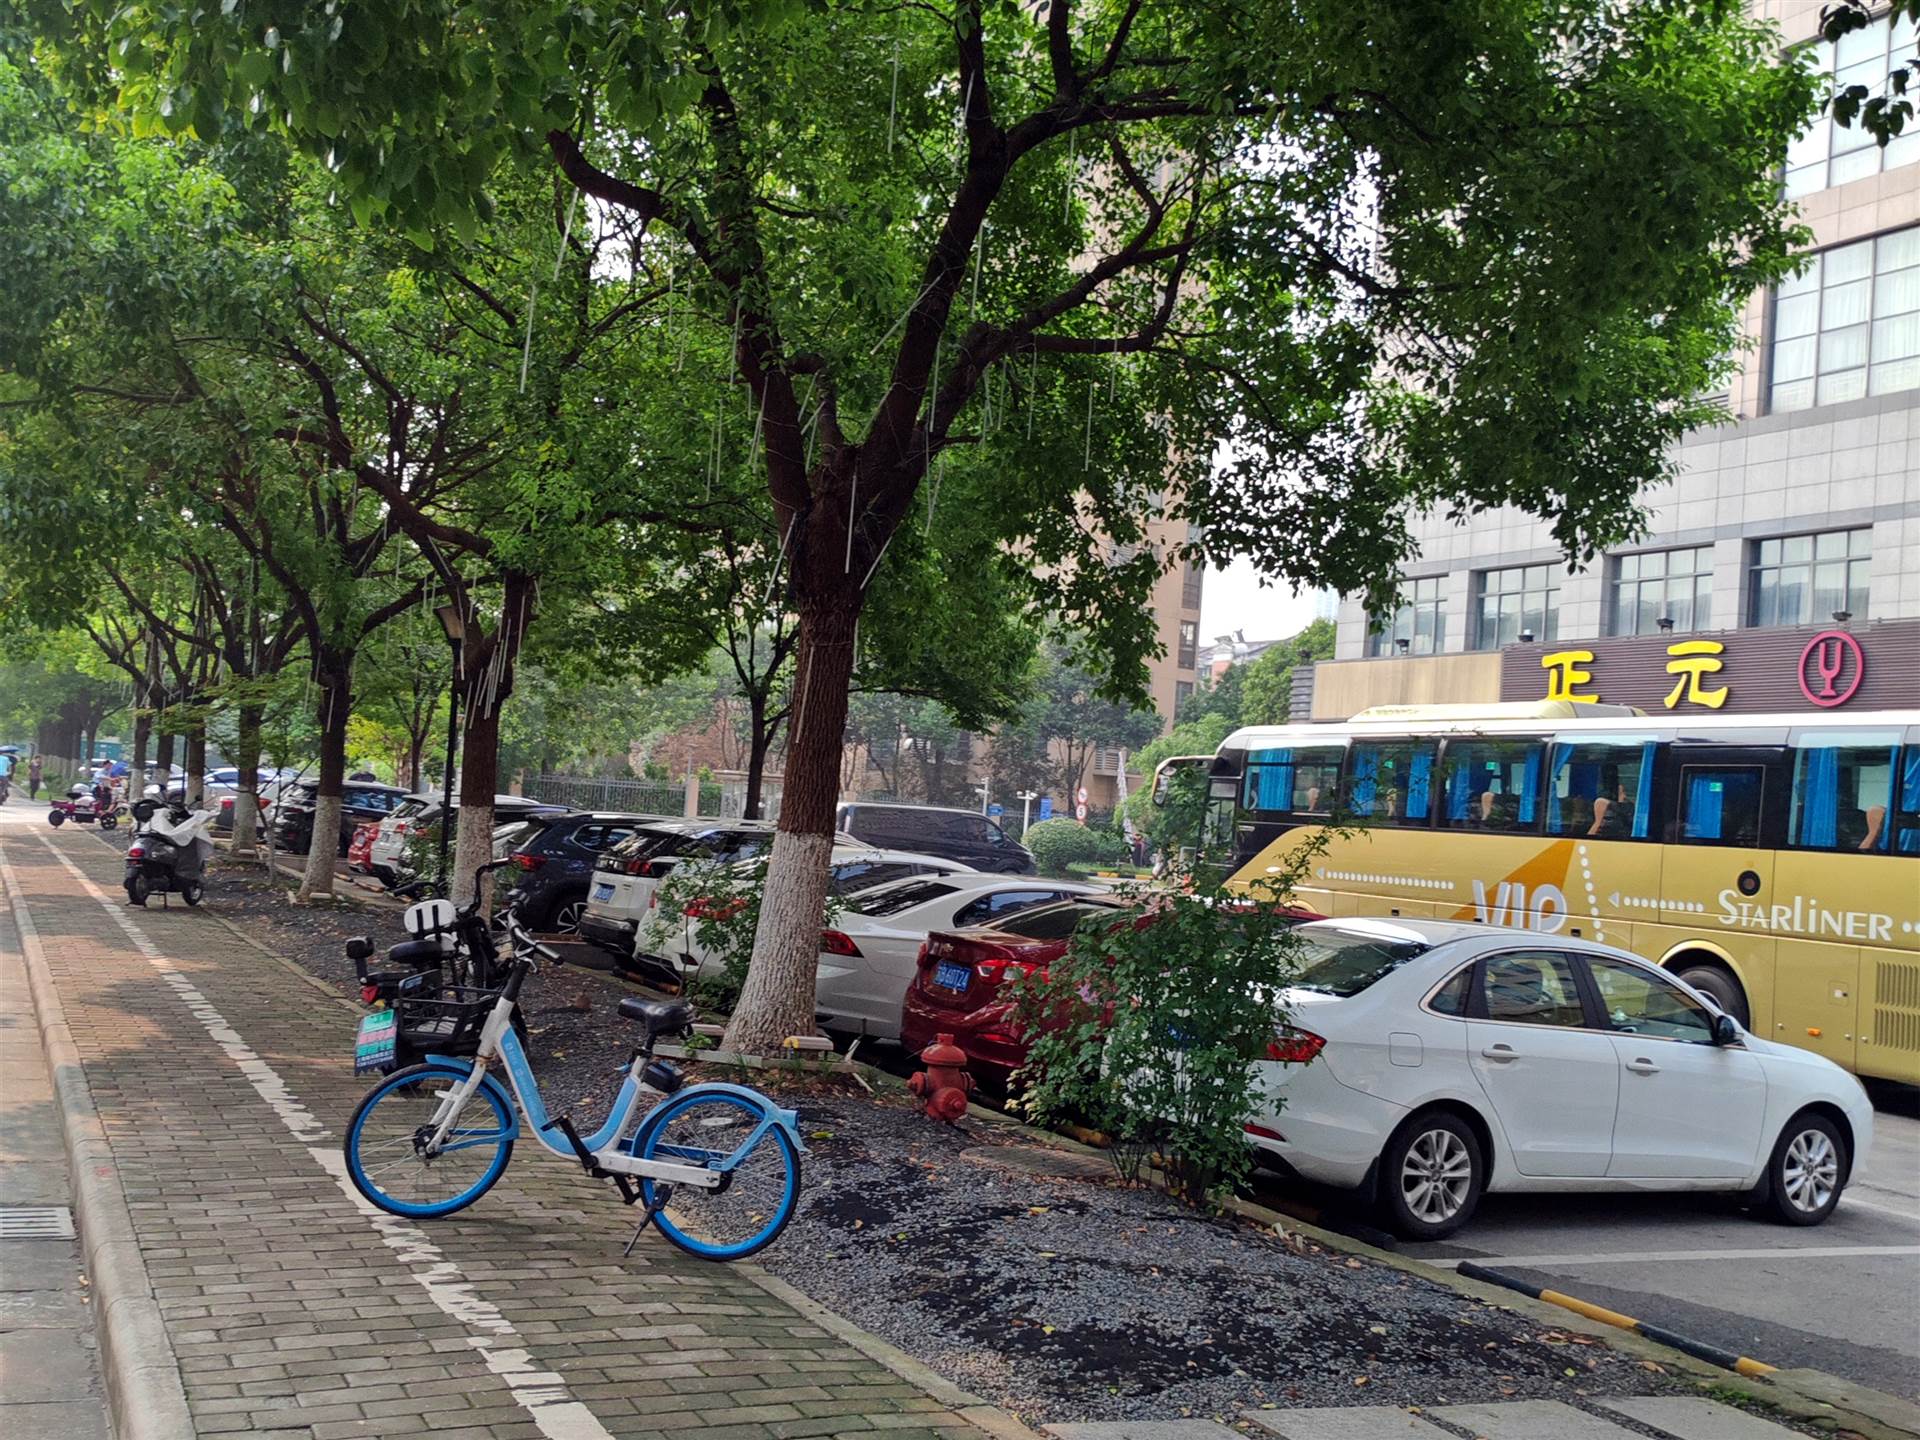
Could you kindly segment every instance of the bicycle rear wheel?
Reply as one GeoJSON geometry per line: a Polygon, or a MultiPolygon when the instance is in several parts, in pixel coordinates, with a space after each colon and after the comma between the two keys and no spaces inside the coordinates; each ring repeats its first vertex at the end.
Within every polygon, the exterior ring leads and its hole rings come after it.
{"type": "Polygon", "coordinates": [[[483,1083],[467,1102],[441,1153],[429,1159],[424,1152],[445,1092],[464,1081],[469,1072],[460,1067],[426,1062],[393,1072],[363,1098],[351,1120],[343,1143],[349,1176],[362,1195],[387,1212],[420,1219],[449,1215],[476,1201],[497,1181],[512,1155],[514,1129],[510,1107],[493,1085],[483,1083]]]}
{"type": "MultiPolygon", "coordinates": [[[[800,1183],[799,1153],[785,1130],[777,1125],[762,1126],[773,1110],[762,1098],[694,1088],[669,1101],[645,1135],[642,1158],[723,1171],[721,1186],[709,1190],[683,1183],[672,1184],[670,1202],[654,1216],[656,1225],[675,1245],[700,1258],[731,1261],[756,1253],[774,1240],[792,1217],[800,1183]]],[[[641,1180],[644,1201],[650,1209],[656,1202],[656,1181],[641,1180]]]]}

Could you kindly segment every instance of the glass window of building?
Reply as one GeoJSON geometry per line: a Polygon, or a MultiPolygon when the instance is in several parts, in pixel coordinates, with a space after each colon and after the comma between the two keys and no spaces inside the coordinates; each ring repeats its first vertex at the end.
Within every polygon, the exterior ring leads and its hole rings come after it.
{"type": "Polygon", "coordinates": [[[1182,669],[1193,669],[1197,663],[1198,641],[1198,621],[1183,620],[1179,623],[1177,661],[1178,667],[1182,669]]]}
{"type": "Polygon", "coordinates": [[[1475,599],[1471,643],[1475,649],[1490,649],[1517,642],[1524,633],[1543,643],[1557,639],[1558,575],[1556,566],[1543,564],[1481,571],[1475,599]]]}
{"type": "Polygon", "coordinates": [[[1868,616],[1871,529],[1861,529],[1782,537],[1755,542],[1750,573],[1750,625],[1758,626],[1824,624],[1837,612],[1846,611],[1856,620],[1868,616]]]}
{"type": "Polygon", "coordinates": [[[1369,638],[1370,652],[1378,657],[1402,653],[1399,641],[1406,640],[1405,654],[1422,655],[1439,653],[1444,647],[1445,618],[1442,591],[1444,575],[1405,582],[1402,591],[1404,602],[1386,623],[1378,623],[1369,638]]]}
{"type": "MultiPolygon", "coordinates": [[[[1908,130],[1882,149],[1861,126],[1836,126],[1824,111],[1789,148],[1786,164],[1785,194],[1797,197],[1853,181],[1920,160],[1920,131],[1908,130]]],[[[1915,23],[1905,15],[1895,22],[1888,16],[1841,38],[1838,44],[1819,42],[1815,69],[1823,76],[1832,76],[1835,88],[1864,84],[1872,94],[1885,93],[1890,72],[1915,58],[1915,23]]]]}
{"type": "Polygon", "coordinates": [[[1835,248],[1813,255],[1804,274],[1782,283],[1777,292],[1770,383],[1770,406],[1776,413],[1920,387],[1920,227],[1913,227],[1835,248]]]}
{"type": "Polygon", "coordinates": [[[1618,556],[1610,596],[1609,633],[1622,636],[1655,633],[1663,616],[1672,620],[1675,631],[1700,630],[1709,627],[1712,560],[1712,548],[1705,546],[1618,556]]]}

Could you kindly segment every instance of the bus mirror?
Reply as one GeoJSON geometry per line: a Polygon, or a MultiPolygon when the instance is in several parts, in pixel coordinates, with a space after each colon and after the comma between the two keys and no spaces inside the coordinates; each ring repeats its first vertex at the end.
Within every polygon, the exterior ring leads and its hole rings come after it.
{"type": "Polygon", "coordinates": [[[1163,807],[1168,803],[1171,787],[1172,771],[1162,768],[1157,771],[1152,794],[1152,804],[1156,807],[1163,807]]]}
{"type": "Polygon", "coordinates": [[[1738,1023],[1731,1017],[1723,1013],[1714,1015],[1712,1031],[1714,1045],[1723,1047],[1737,1044],[1741,1038],[1738,1023]]]}

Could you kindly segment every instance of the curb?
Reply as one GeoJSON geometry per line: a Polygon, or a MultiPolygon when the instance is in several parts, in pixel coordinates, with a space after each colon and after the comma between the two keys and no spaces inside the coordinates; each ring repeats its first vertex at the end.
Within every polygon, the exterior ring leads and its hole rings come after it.
{"type": "Polygon", "coordinates": [[[1743,1356],[1557,1291],[1534,1285],[1519,1278],[1464,1260],[1456,1268],[1456,1273],[1556,1305],[1605,1324],[1636,1333],[1738,1374],[1758,1378],[1776,1373],[1778,1367],[1743,1356]]]}
{"type": "Polygon", "coordinates": [[[11,865],[0,857],[0,872],[11,900],[40,1036],[53,1086],[68,1163],[83,1261],[93,1284],[95,1321],[104,1381],[116,1440],[183,1440],[196,1434],[174,1355],[140,1250],[112,1150],[107,1140],[34,923],[11,865]]]}

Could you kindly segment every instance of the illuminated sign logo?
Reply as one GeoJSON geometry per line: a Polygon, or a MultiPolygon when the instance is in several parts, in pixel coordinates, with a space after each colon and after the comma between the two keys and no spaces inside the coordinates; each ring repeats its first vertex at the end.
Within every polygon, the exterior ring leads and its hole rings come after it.
{"type": "Polygon", "coordinates": [[[1798,667],[1798,685],[1804,697],[1816,707],[1832,708],[1844,705],[1858,690],[1864,678],[1865,656],[1859,643],[1851,634],[1840,630],[1829,630],[1816,635],[1803,650],[1798,667]]]}

